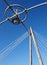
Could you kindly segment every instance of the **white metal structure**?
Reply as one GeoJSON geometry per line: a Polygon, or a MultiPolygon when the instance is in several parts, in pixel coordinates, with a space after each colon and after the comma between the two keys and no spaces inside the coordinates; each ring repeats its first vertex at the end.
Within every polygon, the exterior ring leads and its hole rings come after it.
{"type": "Polygon", "coordinates": [[[28,14],[27,14],[29,10],[31,10],[38,7],[45,5],[47,5],[47,2],[46,2],[39,4],[38,4],[27,9],[18,4],[15,4],[11,5],[7,3],[7,0],[4,0],[5,2],[8,6],[5,10],[5,14],[7,10],[10,9],[13,11],[14,15],[10,17],[8,17],[4,20],[1,22],[0,23],[1,24],[7,21],[7,20],[12,21],[10,20],[18,15],[23,14],[21,13],[26,13],[26,15],[24,19],[23,18],[22,22],[26,20],[28,14]],[[12,7],[15,7],[13,6],[17,6],[23,9],[23,11],[17,13],[17,12],[12,9],[12,7]]]}
{"type": "MultiPolygon", "coordinates": [[[[46,5],[47,3],[47,2],[42,3],[31,7],[27,9],[22,7],[22,6],[17,4],[9,5],[6,0],[4,0],[8,6],[5,10],[5,14],[6,12],[9,8],[14,12],[14,15],[10,17],[7,17],[4,21],[0,22],[0,24],[1,24],[7,21],[8,19],[9,21],[15,17],[16,18],[16,16],[17,16],[23,13],[26,13],[26,15],[24,19],[22,20],[20,19],[20,21],[19,21],[19,17],[17,17],[18,19],[17,18],[18,24],[20,22],[21,24],[21,20],[22,22],[23,26],[24,26],[27,31],[28,31],[28,30],[24,24],[23,23],[26,19],[28,14],[28,11],[38,7],[41,6],[46,5]],[[21,12],[14,11],[12,8],[13,6],[17,6],[23,9],[23,11],[21,12]]],[[[35,39],[34,34],[31,27],[30,28],[30,29],[28,33],[29,33],[29,42],[30,54],[30,65],[32,65],[32,40],[34,43],[34,47],[35,47],[38,58],[40,65],[43,65],[42,59],[40,53],[35,39]]],[[[8,51],[14,48],[15,47],[15,43],[13,47],[12,45],[12,48],[10,47],[6,49],[6,50],[2,52],[0,56],[6,53],[6,51],[8,51]]],[[[19,41],[18,39],[18,43],[21,43],[19,41]]],[[[25,37],[22,38],[25,39],[25,37]]],[[[21,38],[20,39],[22,42],[21,38]]],[[[15,19],[15,20],[16,20],[16,19],[15,19]]]]}
{"type": "Polygon", "coordinates": [[[43,63],[39,50],[35,39],[31,26],[30,29],[29,41],[30,53],[30,65],[34,65],[32,63],[32,41],[33,41],[35,49],[36,49],[36,51],[38,58],[40,65],[43,65],[43,63]]]}
{"type": "Polygon", "coordinates": [[[2,51],[0,54],[0,59],[1,59],[5,56],[6,56],[15,48],[20,44],[21,44],[22,41],[29,36],[29,52],[30,58],[29,56],[30,60],[29,64],[30,63],[29,65],[33,65],[32,62],[32,41],[33,41],[35,49],[36,49],[36,51],[40,65],[43,65],[43,63],[39,50],[35,39],[34,34],[31,27],[30,26],[29,35],[28,32],[25,33],[20,37],[16,40],[11,43],[4,49],[2,51]]]}

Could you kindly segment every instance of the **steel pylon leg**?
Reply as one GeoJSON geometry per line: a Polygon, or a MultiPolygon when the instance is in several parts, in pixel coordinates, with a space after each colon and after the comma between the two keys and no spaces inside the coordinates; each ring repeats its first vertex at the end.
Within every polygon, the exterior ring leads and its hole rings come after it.
{"type": "Polygon", "coordinates": [[[32,41],[33,41],[35,48],[38,58],[40,65],[44,65],[42,59],[39,51],[38,46],[35,39],[34,34],[31,27],[30,28],[30,34],[31,32],[29,43],[30,41],[30,65],[32,65],[32,41]]]}
{"type": "Polygon", "coordinates": [[[32,65],[32,38],[31,29],[30,27],[30,31],[28,32],[30,32],[29,37],[29,50],[30,62],[29,61],[30,65],[32,65]]]}

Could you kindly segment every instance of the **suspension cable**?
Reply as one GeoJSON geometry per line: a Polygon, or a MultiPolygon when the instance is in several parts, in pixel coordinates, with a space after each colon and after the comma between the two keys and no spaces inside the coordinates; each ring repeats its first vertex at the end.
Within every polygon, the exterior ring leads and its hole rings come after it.
{"type": "Polygon", "coordinates": [[[45,50],[46,51],[47,51],[47,47],[44,46],[44,44],[42,44],[42,42],[37,34],[34,32],[36,37],[40,43],[41,45],[45,50]]]}
{"type": "MultiPolygon", "coordinates": [[[[42,46],[41,49],[42,47],[44,51],[47,52],[47,50],[42,43],[42,42],[37,34],[34,32],[36,37],[38,41],[39,42],[40,42],[39,46],[42,46]],[[42,45],[40,45],[40,44],[41,44],[42,45]]],[[[45,58],[47,58],[47,56],[45,52],[44,55],[45,53],[45,58]]],[[[47,62],[47,59],[46,60],[47,62]]]]}
{"type": "Polygon", "coordinates": [[[11,43],[4,49],[2,50],[4,51],[0,52],[0,57],[1,59],[6,56],[11,52],[12,52],[12,50],[18,46],[20,44],[21,44],[22,41],[26,38],[27,38],[28,34],[27,32],[25,33],[20,37],[16,40],[15,40],[13,44],[13,42],[11,43]]]}

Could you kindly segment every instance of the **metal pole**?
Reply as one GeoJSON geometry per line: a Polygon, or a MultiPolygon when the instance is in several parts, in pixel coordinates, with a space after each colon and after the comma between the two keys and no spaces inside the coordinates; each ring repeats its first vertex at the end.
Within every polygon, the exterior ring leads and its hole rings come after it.
{"type": "Polygon", "coordinates": [[[32,39],[31,28],[30,29],[29,40],[29,50],[30,54],[29,52],[30,58],[29,56],[30,60],[30,65],[32,65],[32,39]]]}
{"type": "Polygon", "coordinates": [[[32,28],[31,28],[32,40],[34,43],[34,44],[36,51],[38,58],[40,65],[43,65],[43,62],[39,51],[35,38],[33,33],[32,28]]]}

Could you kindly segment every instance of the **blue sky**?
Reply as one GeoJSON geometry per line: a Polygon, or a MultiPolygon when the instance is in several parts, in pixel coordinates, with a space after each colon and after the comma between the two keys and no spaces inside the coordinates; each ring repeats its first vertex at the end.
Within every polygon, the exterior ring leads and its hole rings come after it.
{"type": "MultiPolygon", "coordinates": [[[[25,26],[26,24],[27,28],[30,28],[30,25],[33,29],[34,30],[38,32],[38,33],[42,35],[46,38],[47,38],[47,5],[46,5],[44,6],[43,6],[33,9],[28,12],[28,17],[25,23],[25,26]]],[[[6,57],[1,60],[3,61],[0,61],[0,65],[29,65],[29,41],[27,37],[22,43],[21,45],[20,45],[16,48],[6,57]]],[[[10,42],[11,42],[19,37],[24,33],[26,32],[26,31],[22,25],[14,25],[10,22],[9,21],[1,25],[0,26],[0,52],[1,50],[1,49],[5,48],[9,43],[10,42]]],[[[12,4],[16,3],[21,5],[25,7],[26,8],[28,8],[34,5],[44,2],[46,2],[47,0],[8,0],[9,3],[12,4]]],[[[5,19],[4,11],[7,6],[4,2],[3,0],[0,0],[0,22],[5,19]]],[[[34,47],[33,45],[33,65],[39,65],[39,64],[36,54],[34,47]]],[[[45,59],[45,55],[41,53],[42,56],[44,60],[43,60],[45,64],[43,65],[46,65],[45,59]]],[[[39,49],[43,51],[42,52],[44,51],[41,49],[39,49]]]]}

